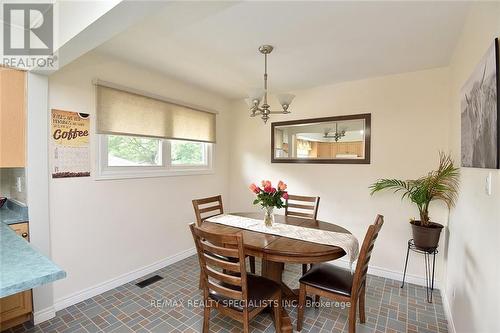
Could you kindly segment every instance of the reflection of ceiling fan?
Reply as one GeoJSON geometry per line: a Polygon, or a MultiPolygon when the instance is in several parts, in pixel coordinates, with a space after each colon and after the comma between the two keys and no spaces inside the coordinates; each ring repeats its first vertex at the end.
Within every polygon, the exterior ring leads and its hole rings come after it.
{"type": "Polygon", "coordinates": [[[326,127],[323,138],[332,138],[337,142],[343,137],[346,135],[346,131],[347,130],[343,129],[339,132],[338,127],[338,123],[335,123],[335,132],[332,134],[329,133],[333,130],[326,127]]]}

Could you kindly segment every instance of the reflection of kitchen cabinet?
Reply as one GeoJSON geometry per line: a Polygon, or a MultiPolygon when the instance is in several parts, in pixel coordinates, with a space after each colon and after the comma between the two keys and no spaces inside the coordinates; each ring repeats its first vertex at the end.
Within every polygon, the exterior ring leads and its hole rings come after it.
{"type": "Polygon", "coordinates": [[[354,155],[358,157],[363,157],[363,142],[317,142],[317,158],[334,158],[338,155],[354,155]]]}
{"type": "MultiPolygon", "coordinates": [[[[32,319],[32,293],[31,289],[26,291],[11,295],[0,299],[0,331],[2,331],[25,322],[32,319]]],[[[16,233],[27,240],[29,240],[28,227],[28,223],[18,223],[10,225],[10,226],[16,233]]]]}
{"type": "Polygon", "coordinates": [[[25,73],[21,71],[0,67],[0,167],[25,167],[25,149],[26,125],[25,102],[25,73]]]}
{"type": "Polygon", "coordinates": [[[362,142],[338,142],[340,143],[336,143],[337,149],[337,150],[336,154],[349,155],[355,155],[359,157],[362,156],[362,142]]]}
{"type": "Polygon", "coordinates": [[[320,158],[332,158],[332,145],[331,143],[319,142],[317,144],[317,157],[320,158]]]}
{"type": "Polygon", "coordinates": [[[347,143],[336,143],[337,149],[337,154],[348,154],[348,150],[347,143]]]}
{"type": "Polygon", "coordinates": [[[350,146],[348,147],[349,151],[353,154],[355,154],[359,157],[363,156],[363,146],[362,142],[354,142],[349,144],[350,146]]]}

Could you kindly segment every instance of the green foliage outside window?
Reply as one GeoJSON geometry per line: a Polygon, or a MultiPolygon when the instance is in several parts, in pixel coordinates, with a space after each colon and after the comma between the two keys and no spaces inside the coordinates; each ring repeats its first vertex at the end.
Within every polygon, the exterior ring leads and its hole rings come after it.
{"type": "Polygon", "coordinates": [[[108,138],[108,154],[120,160],[115,163],[119,165],[128,161],[133,163],[131,164],[146,165],[159,165],[159,141],[158,139],[110,135],[108,138]]]}
{"type": "MultiPolygon", "coordinates": [[[[110,135],[108,137],[108,165],[113,166],[154,166],[162,164],[160,149],[161,139],[110,135]]],[[[205,147],[203,143],[170,140],[171,154],[171,163],[174,165],[201,165],[205,163],[205,147]]]]}
{"type": "Polygon", "coordinates": [[[171,156],[172,164],[204,164],[204,147],[202,143],[171,141],[171,156]]]}

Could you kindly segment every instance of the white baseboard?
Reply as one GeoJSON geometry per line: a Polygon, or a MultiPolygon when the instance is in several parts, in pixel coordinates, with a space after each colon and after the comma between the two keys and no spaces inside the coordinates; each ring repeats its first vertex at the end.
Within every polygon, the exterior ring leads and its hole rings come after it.
{"type": "MultiPolygon", "coordinates": [[[[399,271],[395,271],[386,269],[381,267],[371,266],[368,271],[368,273],[374,275],[392,279],[398,281],[403,281],[403,273],[399,271]]],[[[407,273],[405,277],[405,283],[409,283],[418,285],[422,286],[426,286],[426,282],[425,277],[420,276],[407,273]]],[[[439,281],[435,280],[434,287],[439,290],[439,281]]]]}
{"type": "Polygon", "coordinates": [[[441,293],[442,301],[445,314],[447,319],[448,325],[448,332],[451,333],[456,333],[456,331],[454,323],[450,305],[448,298],[444,289],[441,293]]]}
{"type": "Polygon", "coordinates": [[[43,322],[48,320],[54,318],[56,314],[56,311],[54,307],[52,306],[45,309],[39,311],[35,311],[33,321],[34,319],[34,324],[36,325],[43,322]]]}
{"type": "Polygon", "coordinates": [[[58,311],[110,290],[146,275],[184,259],[196,253],[196,248],[191,248],[171,256],[149,265],[127,273],[89,288],[83,290],[63,298],[55,300],[54,305],[55,311],[58,311]]]}

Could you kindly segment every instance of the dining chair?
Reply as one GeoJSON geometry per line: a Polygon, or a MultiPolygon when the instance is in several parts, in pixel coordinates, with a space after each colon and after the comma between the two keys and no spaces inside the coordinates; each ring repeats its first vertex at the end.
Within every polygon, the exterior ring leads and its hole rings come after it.
{"type": "Polygon", "coordinates": [[[273,309],[276,332],[281,332],[281,287],[279,283],[261,276],[247,273],[242,234],[218,234],[208,232],[190,223],[191,232],[193,236],[197,251],[203,282],[204,310],[203,333],[208,333],[211,308],[215,308],[221,313],[243,323],[243,332],[249,333],[249,322],[270,305],[273,309]]]}
{"type": "MultiPolygon", "coordinates": [[[[216,196],[210,197],[192,200],[193,207],[195,212],[196,220],[196,225],[200,227],[204,220],[224,213],[223,204],[221,194],[216,196]]],[[[250,271],[255,274],[255,257],[249,256],[250,267],[250,271]]],[[[200,289],[201,287],[201,276],[200,278],[200,289]]]]}
{"type": "Polygon", "coordinates": [[[299,195],[293,195],[289,194],[286,201],[285,214],[287,216],[294,216],[303,218],[314,219],[314,221],[317,217],[319,206],[320,197],[303,196],[299,195]]]}
{"type": "MultiPolygon", "coordinates": [[[[319,206],[320,197],[302,196],[289,194],[287,201],[286,199],[285,215],[311,219],[316,220],[318,212],[319,206]]],[[[308,269],[308,264],[302,264],[302,274],[306,273],[308,269]]]]}
{"type": "Polygon", "coordinates": [[[201,227],[202,222],[207,219],[211,217],[219,215],[224,213],[223,205],[222,200],[221,194],[216,196],[210,197],[192,200],[193,207],[195,212],[196,220],[196,225],[201,227]]]}
{"type": "Polygon", "coordinates": [[[380,231],[384,221],[382,215],[377,215],[374,225],[370,225],[364,239],[357,262],[354,274],[351,274],[350,270],[341,268],[327,263],[316,264],[304,275],[300,279],[299,302],[297,324],[297,330],[301,331],[303,321],[306,296],[309,293],[342,302],[349,302],[350,306],[348,315],[349,333],[355,333],[356,325],[356,306],[359,305],[359,312],[360,322],[364,323],[366,319],[365,314],[365,299],[366,279],[368,267],[375,241],[380,231]]]}

